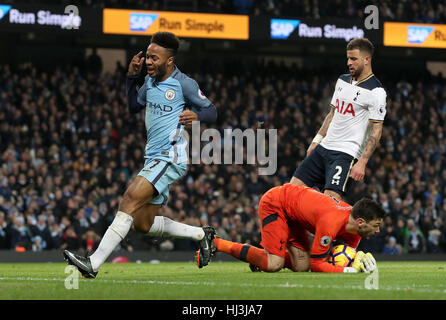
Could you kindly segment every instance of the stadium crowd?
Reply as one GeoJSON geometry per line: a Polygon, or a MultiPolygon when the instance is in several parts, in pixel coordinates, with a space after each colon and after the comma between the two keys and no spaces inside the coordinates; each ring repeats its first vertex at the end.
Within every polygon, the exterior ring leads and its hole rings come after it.
{"type": "MultiPolygon", "coordinates": [[[[117,206],[129,182],[142,169],[145,143],[144,111],[132,116],[127,110],[125,94],[125,69],[118,64],[114,73],[105,73],[98,77],[75,66],[48,71],[40,70],[28,62],[16,66],[0,65],[0,249],[38,251],[64,248],[89,252],[94,250],[117,210],[117,206]]],[[[171,189],[168,205],[162,208],[162,214],[190,225],[212,225],[220,237],[234,241],[259,245],[260,230],[256,210],[261,195],[271,187],[288,182],[297,165],[303,160],[307,148],[325,116],[339,70],[315,69],[309,70],[295,65],[287,66],[259,60],[255,62],[213,66],[211,70],[191,74],[199,83],[202,90],[217,107],[219,115],[216,123],[211,125],[221,132],[226,128],[278,128],[278,164],[276,175],[260,176],[256,165],[190,165],[186,176],[171,189]]],[[[387,113],[381,143],[368,165],[365,182],[357,185],[346,201],[353,203],[364,195],[380,201],[388,213],[380,233],[369,240],[363,240],[360,245],[375,253],[397,254],[419,252],[437,253],[446,251],[446,157],[446,80],[426,73],[422,76],[404,79],[394,74],[378,74],[388,93],[387,113]]],[[[151,237],[131,231],[119,250],[188,250],[196,248],[194,242],[151,237]]],[[[201,130],[208,128],[202,123],[201,130]]]]}
{"type": "MultiPolygon", "coordinates": [[[[380,15],[380,19],[409,22],[432,23],[446,23],[446,0],[405,0],[401,1],[381,0],[297,0],[184,0],[155,0],[151,1],[137,0],[102,0],[98,1],[88,0],[40,0],[39,3],[68,5],[72,4],[81,6],[151,10],[180,11],[189,11],[236,14],[266,15],[280,17],[323,18],[364,19],[364,9],[369,5],[374,5],[378,7],[380,15]]],[[[17,1],[11,0],[6,0],[6,3],[34,3],[34,1],[26,0],[17,1]]]]}

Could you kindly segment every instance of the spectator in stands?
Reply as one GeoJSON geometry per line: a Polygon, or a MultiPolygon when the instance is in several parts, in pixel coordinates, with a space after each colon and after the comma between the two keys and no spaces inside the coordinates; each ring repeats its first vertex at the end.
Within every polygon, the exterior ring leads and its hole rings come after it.
{"type": "Polygon", "coordinates": [[[397,220],[395,230],[396,235],[395,237],[398,244],[404,244],[404,242],[406,235],[406,230],[407,232],[406,226],[406,222],[404,218],[404,217],[401,216],[397,218],[397,220]]]}
{"type": "MultiPolygon", "coordinates": [[[[229,240],[229,236],[226,230],[222,225],[223,225],[223,223],[219,223],[219,219],[216,217],[214,218],[213,218],[211,226],[216,230],[216,234],[221,238],[227,240],[229,240]]],[[[226,219],[227,221],[227,217],[222,219],[226,219]]]]}
{"type": "Polygon", "coordinates": [[[71,223],[68,217],[66,216],[62,217],[61,220],[60,225],[59,225],[62,232],[64,232],[68,226],[69,227],[71,224],[71,223]]]}
{"type": "Polygon", "coordinates": [[[441,247],[442,235],[440,230],[436,229],[433,229],[429,231],[427,239],[427,253],[441,253],[442,251],[441,247]]]}
{"type": "Polygon", "coordinates": [[[59,225],[55,222],[53,222],[50,226],[49,230],[50,232],[50,239],[48,247],[50,249],[60,249],[63,241],[63,233],[59,225]]]}
{"type": "Polygon", "coordinates": [[[425,246],[425,238],[422,233],[414,222],[409,229],[408,231],[409,231],[405,238],[404,248],[406,252],[411,253],[420,253],[425,252],[426,247],[425,246]]]}
{"type": "Polygon", "coordinates": [[[89,228],[91,228],[95,233],[99,234],[103,234],[105,229],[105,227],[103,217],[100,216],[99,211],[95,208],[94,208],[91,213],[89,219],[88,217],[89,228]]]}
{"type": "Polygon", "coordinates": [[[32,242],[31,249],[33,252],[38,252],[43,250],[46,249],[47,246],[46,241],[43,240],[41,236],[37,235],[32,238],[32,242]]]}
{"type": "Polygon", "coordinates": [[[63,249],[69,250],[76,251],[80,248],[81,245],[80,240],[75,231],[74,227],[70,226],[68,226],[65,231],[63,235],[63,238],[62,243],[60,248],[63,249]]]}
{"type": "Polygon", "coordinates": [[[13,221],[13,225],[11,229],[11,242],[10,247],[11,249],[15,249],[18,247],[23,247],[27,249],[31,248],[31,241],[32,235],[28,228],[25,224],[25,219],[21,216],[16,216],[13,221]]]}
{"type": "Polygon", "coordinates": [[[383,250],[383,254],[390,255],[398,255],[402,253],[402,249],[401,245],[397,244],[396,239],[396,238],[392,236],[391,238],[390,236],[383,250]]]}
{"type": "Polygon", "coordinates": [[[5,215],[4,213],[0,211],[0,250],[2,249],[6,249],[10,246],[8,246],[8,240],[7,235],[8,229],[7,231],[8,226],[5,220],[5,215]]]}
{"type": "Polygon", "coordinates": [[[83,234],[90,228],[90,224],[87,217],[85,215],[85,208],[84,210],[83,208],[78,211],[74,221],[73,225],[75,229],[76,234],[80,234],[79,235],[83,234]]]}
{"type": "Polygon", "coordinates": [[[96,250],[98,246],[100,241],[100,237],[94,230],[90,229],[88,229],[82,236],[82,241],[81,246],[82,250],[84,250],[89,254],[90,254],[96,250]]]}
{"type": "Polygon", "coordinates": [[[38,235],[40,238],[40,243],[45,245],[42,247],[45,248],[48,246],[46,244],[50,243],[50,233],[45,220],[45,216],[41,215],[39,215],[37,219],[37,220],[36,224],[31,226],[31,233],[34,240],[38,235]]]}

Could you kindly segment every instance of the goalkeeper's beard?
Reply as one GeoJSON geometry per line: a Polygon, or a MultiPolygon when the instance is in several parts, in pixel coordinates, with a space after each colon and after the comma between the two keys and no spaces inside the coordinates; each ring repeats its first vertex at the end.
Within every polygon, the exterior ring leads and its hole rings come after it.
{"type": "Polygon", "coordinates": [[[359,226],[358,233],[362,238],[366,238],[366,239],[370,238],[373,234],[373,232],[371,231],[365,230],[364,228],[360,227],[359,226]]]}

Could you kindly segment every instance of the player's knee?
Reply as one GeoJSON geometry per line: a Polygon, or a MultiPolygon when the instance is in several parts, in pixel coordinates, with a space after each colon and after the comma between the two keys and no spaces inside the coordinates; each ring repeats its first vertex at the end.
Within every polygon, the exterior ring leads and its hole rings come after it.
{"type": "Polygon", "coordinates": [[[291,265],[292,263],[291,270],[294,272],[305,272],[309,271],[310,267],[310,259],[309,252],[305,250],[296,247],[290,246],[288,249],[290,253],[291,259],[291,265]]]}
{"type": "Polygon", "coordinates": [[[276,265],[269,265],[268,268],[267,272],[276,272],[280,271],[283,267],[283,265],[279,265],[275,264],[276,265]]]}
{"type": "Polygon", "coordinates": [[[125,212],[135,218],[135,213],[145,202],[137,193],[130,190],[127,190],[124,194],[122,199],[119,205],[119,210],[125,212]]]}
{"type": "Polygon", "coordinates": [[[119,206],[121,211],[123,211],[132,216],[134,216],[134,213],[145,204],[149,202],[153,199],[154,193],[154,189],[152,185],[148,183],[145,179],[141,178],[134,181],[125,192],[119,206]]]}
{"type": "Polygon", "coordinates": [[[137,192],[134,191],[130,189],[127,189],[124,194],[120,204],[122,206],[127,206],[138,201],[139,196],[138,198],[137,192]]]}
{"type": "Polygon", "coordinates": [[[295,272],[306,272],[310,270],[310,264],[309,260],[307,261],[302,261],[294,266],[292,267],[292,271],[295,272]]]}

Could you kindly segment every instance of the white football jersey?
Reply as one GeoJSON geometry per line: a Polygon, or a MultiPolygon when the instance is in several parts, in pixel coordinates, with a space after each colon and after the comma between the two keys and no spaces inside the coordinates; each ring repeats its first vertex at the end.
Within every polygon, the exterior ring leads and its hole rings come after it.
{"type": "Polygon", "coordinates": [[[359,159],[365,146],[369,132],[368,127],[369,121],[380,122],[384,121],[386,113],[386,93],[382,86],[381,82],[372,74],[364,79],[356,83],[352,82],[352,78],[350,74],[345,74],[340,76],[336,83],[335,90],[331,102],[331,107],[335,109],[334,114],[326,135],[321,143],[323,147],[330,150],[341,151],[359,159]]]}

